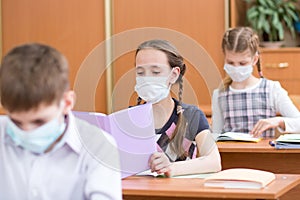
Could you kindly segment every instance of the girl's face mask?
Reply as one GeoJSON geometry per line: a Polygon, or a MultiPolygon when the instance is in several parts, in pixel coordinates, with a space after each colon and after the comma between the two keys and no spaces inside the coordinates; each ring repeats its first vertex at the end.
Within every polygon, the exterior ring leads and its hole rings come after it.
{"type": "Polygon", "coordinates": [[[147,102],[154,104],[166,98],[169,94],[171,85],[168,86],[167,83],[169,76],[165,77],[142,76],[141,76],[140,77],[136,77],[136,81],[135,90],[138,94],[139,98],[140,97],[147,102]]]}
{"type": "Polygon", "coordinates": [[[253,67],[252,65],[242,66],[233,66],[229,64],[225,64],[224,67],[224,69],[226,72],[234,82],[241,82],[245,80],[250,77],[253,71],[253,67]]]}

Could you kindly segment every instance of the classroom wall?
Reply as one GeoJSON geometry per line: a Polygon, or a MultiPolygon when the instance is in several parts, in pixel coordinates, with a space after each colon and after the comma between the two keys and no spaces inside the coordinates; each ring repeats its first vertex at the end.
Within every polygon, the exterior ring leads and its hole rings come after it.
{"type": "MultiPolygon", "coordinates": [[[[112,1],[94,0],[85,1],[75,0],[45,0],[41,1],[31,0],[2,0],[2,50],[3,54],[7,53],[13,46],[27,42],[40,42],[54,46],[60,51],[65,54],[69,61],[71,86],[77,93],[76,110],[104,112],[112,112],[134,104],[136,96],[133,91],[135,81],[134,72],[134,51],[137,45],[146,39],[160,38],[167,39],[174,43],[185,57],[188,69],[185,78],[184,101],[201,106],[210,105],[210,93],[217,84],[222,73],[223,57],[220,47],[221,38],[226,26],[226,12],[227,1],[214,0],[210,1],[188,0],[116,0],[112,1]],[[111,27],[111,40],[105,40],[105,33],[107,27],[111,27]],[[105,14],[105,5],[111,5],[109,16],[105,14]],[[107,82],[112,84],[111,91],[107,92],[107,82]],[[106,75],[106,66],[111,66],[108,71],[113,75],[106,75]],[[104,24],[107,18],[111,19],[110,24],[104,24]],[[107,98],[107,94],[112,95],[107,98]]],[[[172,93],[176,96],[177,92],[176,86],[172,93]]]]}

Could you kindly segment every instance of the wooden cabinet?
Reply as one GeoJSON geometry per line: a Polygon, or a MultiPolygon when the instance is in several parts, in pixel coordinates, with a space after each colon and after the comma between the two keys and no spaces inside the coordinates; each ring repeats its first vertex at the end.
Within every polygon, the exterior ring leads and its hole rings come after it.
{"type": "Polygon", "coordinates": [[[288,48],[270,49],[262,48],[261,53],[261,61],[263,73],[265,77],[272,80],[276,80],[280,82],[283,88],[287,90],[289,95],[298,108],[300,108],[300,69],[299,71],[300,65],[300,48],[288,48]]]}
{"type": "Polygon", "coordinates": [[[261,52],[261,61],[263,69],[264,76],[269,79],[273,80],[277,80],[281,83],[284,88],[288,90],[289,94],[300,95],[300,69],[299,71],[300,65],[300,48],[281,48],[276,50],[272,49],[263,49],[261,52]]]}

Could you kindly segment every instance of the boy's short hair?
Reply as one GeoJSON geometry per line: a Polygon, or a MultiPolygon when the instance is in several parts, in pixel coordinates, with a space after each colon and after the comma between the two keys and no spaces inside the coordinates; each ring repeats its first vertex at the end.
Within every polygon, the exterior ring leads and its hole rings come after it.
{"type": "Polygon", "coordinates": [[[1,103],[4,108],[10,112],[29,111],[27,110],[35,109],[42,104],[50,105],[55,102],[59,103],[65,93],[69,88],[69,72],[67,60],[59,51],[49,46],[35,43],[31,43],[18,46],[14,48],[4,56],[0,70],[0,91],[1,103]]]}

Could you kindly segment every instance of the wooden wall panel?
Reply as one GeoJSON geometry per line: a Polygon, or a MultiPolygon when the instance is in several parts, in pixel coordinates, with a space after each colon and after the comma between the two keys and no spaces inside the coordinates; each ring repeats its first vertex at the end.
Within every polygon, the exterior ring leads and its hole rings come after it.
{"type": "MultiPolygon", "coordinates": [[[[70,74],[71,83],[78,96],[75,109],[90,111],[106,112],[106,74],[98,74],[98,65],[102,70],[105,66],[105,52],[97,45],[104,41],[104,0],[92,0],[85,2],[78,0],[45,0],[41,1],[29,0],[25,1],[19,0],[2,0],[2,7],[3,53],[7,53],[9,49],[16,45],[27,42],[42,42],[53,46],[65,54],[69,61],[71,69],[70,74]],[[83,63],[84,67],[80,67],[83,63]]],[[[158,27],[172,31],[182,35],[192,41],[203,49],[199,58],[207,57],[208,65],[204,59],[202,70],[209,71],[213,68],[217,68],[216,76],[222,75],[223,57],[220,46],[222,36],[225,28],[224,9],[224,1],[214,0],[210,1],[188,0],[155,0],[151,1],[145,0],[114,0],[113,5],[113,37],[118,37],[118,35],[137,28],[152,27],[158,27]]],[[[113,111],[126,107],[134,101],[133,87],[135,82],[134,69],[134,50],[137,44],[129,50],[121,53],[113,62],[114,80],[115,87],[113,93],[113,111]]],[[[215,79],[214,75],[210,77],[204,77],[192,61],[187,59],[188,70],[185,78],[184,102],[202,105],[210,104],[211,98],[207,80],[215,79]]],[[[132,45],[131,40],[126,41],[122,40],[113,45],[120,46],[132,45]]],[[[190,48],[183,43],[178,43],[175,38],[175,45],[190,48]]],[[[194,57],[198,57],[197,52],[190,52],[194,57]]]]}
{"type": "MultiPolygon", "coordinates": [[[[224,8],[224,1],[214,0],[210,1],[188,0],[151,0],[113,0],[114,10],[114,34],[121,34],[127,31],[133,31],[137,28],[152,27],[156,27],[165,28],[183,34],[196,42],[207,52],[207,56],[211,58],[222,74],[223,60],[223,56],[221,50],[221,39],[225,29],[224,8]]],[[[202,105],[211,103],[211,97],[206,83],[200,73],[196,70],[197,66],[193,66],[191,63],[187,62],[188,68],[186,75],[186,79],[192,88],[188,90],[189,85],[186,83],[184,93],[190,91],[191,95],[184,99],[184,102],[202,105]],[[196,94],[196,100],[191,98],[196,94]]],[[[124,78],[124,73],[128,73],[128,80],[126,87],[130,87],[133,93],[134,77],[132,70],[134,69],[134,53],[136,46],[130,52],[126,52],[123,56],[114,62],[115,82],[118,86],[118,81],[124,78]]],[[[117,109],[126,105],[118,105],[120,98],[115,98],[115,105],[117,109]]],[[[128,102],[128,96],[125,95],[126,99],[121,100],[128,102]]],[[[177,44],[175,39],[176,46],[184,46],[184,44],[177,44]]],[[[216,77],[205,77],[209,79],[213,79],[216,77]]],[[[128,41],[123,42],[128,43],[128,41]]]]}
{"type": "Polygon", "coordinates": [[[246,1],[236,0],[230,0],[230,27],[233,27],[244,26],[246,22],[246,15],[247,3],[246,1]]]}
{"type": "MultiPolygon", "coordinates": [[[[2,0],[2,8],[3,52],[4,54],[15,45],[27,42],[39,42],[52,45],[67,56],[70,66],[70,75],[71,85],[73,86],[78,71],[82,62],[99,43],[104,40],[104,6],[102,0],[91,0],[87,1],[75,0],[44,0],[40,1],[34,0],[2,0]]],[[[80,110],[90,110],[94,108],[99,111],[105,111],[106,107],[105,102],[105,82],[101,78],[101,84],[97,89],[96,105],[90,105],[81,98],[83,94],[77,94],[78,98],[76,108],[80,110]]],[[[86,78],[89,79],[88,75],[86,78]]]]}

